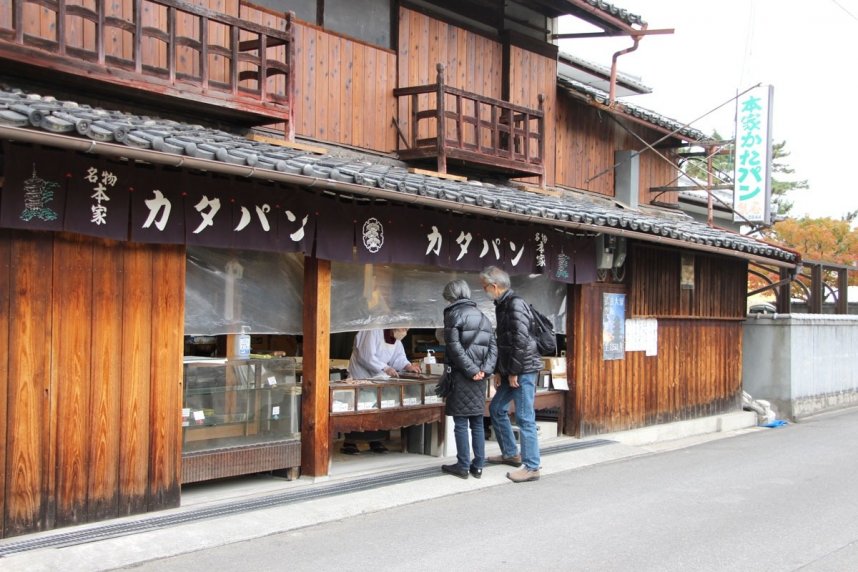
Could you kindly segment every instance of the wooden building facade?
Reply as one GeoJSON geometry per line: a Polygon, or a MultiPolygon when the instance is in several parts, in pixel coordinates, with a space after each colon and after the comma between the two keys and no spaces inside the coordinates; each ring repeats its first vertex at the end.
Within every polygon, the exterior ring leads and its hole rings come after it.
{"type": "MultiPolygon", "coordinates": [[[[615,151],[640,151],[639,203],[650,204],[653,188],[671,185],[677,168],[664,159],[690,139],[669,127],[643,122],[613,108],[574,97],[557,85],[557,49],[548,39],[555,17],[572,14],[611,32],[640,32],[640,18],[616,16],[583,0],[498,3],[493,11],[480,10],[481,2],[378,0],[389,19],[389,33],[377,42],[336,30],[320,8],[335,11],[342,3],[280,0],[241,1],[125,0],[115,3],[62,0],[0,1],[0,61],[19,88],[142,115],[158,110],[165,119],[217,126],[294,149],[326,144],[362,153],[366,163],[407,158],[414,168],[437,172],[442,183],[452,174],[493,183],[509,177],[537,189],[522,193],[518,210],[421,197],[427,209],[559,228],[591,237],[616,236],[629,245],[624,275],[608,271],[593,282],[568,285],[567,354],[570,378],[565,425],[567,435],[584,436],[740,409],[742,332],[748,259],[792,268],[797,260],[788,253],[746,247],[677,230],[653,231],[653,211],[640,216],[604,203],[615,195],[615,151]],[[658,320],[658,353],[627,352],[622,360],[603,360],[603,294],[624,294],[627,318],[658,320]],[[602,201],[576,215],[533,215],[526,210],[540,201],[578,201],[589,194],[602,201]],[[656,153],[644,143],[666,138],[656,153]]],[[[186,245],[100,239],[63,231],[0,229],[0,339],[6,351],[0,359],[0,538],[179,505],[181,485],[182,348],[186,245]]],[[[56,133],[35,104],[14,108],[30,123],[0,124],[1,139],[64,149],[63,161],[72,166],[88,153],[168,165],[165,177],[207,170],[268,186],[288,178],[290,185],[410,204],[418,200],[355,182],[341,187],[305,171],[283,173],[275,163],[249,162],[246,155],[211,149],[210,157],[190,158],[163,137],[140,142],[106,118],[93,117],[91,125],[52,111],[57,120],[70,121],[78,131],[56,133]],[[38,130],[38,143],[25,137],[38,130]]],[[[331,262],[308,251],[304,261],[304,363],[300,467],[307,476],[327,474],[330,446],[328,381],[331,262]]]]}

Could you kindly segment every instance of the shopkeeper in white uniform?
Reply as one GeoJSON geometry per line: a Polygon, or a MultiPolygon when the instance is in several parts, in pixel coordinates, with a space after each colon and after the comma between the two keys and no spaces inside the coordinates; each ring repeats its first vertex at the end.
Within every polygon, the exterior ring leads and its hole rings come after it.
{"type": "MultiPolygon", "coordinates": [[[[419,373],[420,369],[417,365],[411,364],[406,355],[401,341],[407,333],[407,328],[361,331],[356,336],[348,368],[349,376],[355,379],[365,379],[395,377],[402,371],[419,373]]],[[[360,452],[355,441],[369,441],[370,450],[377,453],[384,453],[388,451],[381,441],[387,437],[388,431],[369,431],[347,433],[341,452],[347,454],[356,454],[360,452]]]]}

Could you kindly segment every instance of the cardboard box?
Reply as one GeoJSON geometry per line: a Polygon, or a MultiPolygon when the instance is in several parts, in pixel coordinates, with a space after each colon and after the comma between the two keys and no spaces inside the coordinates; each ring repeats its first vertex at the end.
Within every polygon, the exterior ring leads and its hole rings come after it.
{"type": "Polygon", "coordinates": [[[428,364],[428,373],[432,375],[440,375],[444,373],[445,368],[445,364],[433,363],[435,364],[428,364]]]}
{"type": "Polygon", "coordinates": [[[566,357],[542,357],[544,369],[550,371],[554,375],[566,375],[566,357]]]}

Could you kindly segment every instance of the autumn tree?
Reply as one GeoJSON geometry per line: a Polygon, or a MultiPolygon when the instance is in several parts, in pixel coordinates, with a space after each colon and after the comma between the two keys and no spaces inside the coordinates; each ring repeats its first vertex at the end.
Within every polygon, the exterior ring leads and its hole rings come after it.
{"type": "MultiPolygon", "coordinates": [[[[804,259],[854,267],[858,270],[858,229],[853,229],[850,223],[855,216],[850,212],[841,221],[830,218],[814,218],[788,219],[776,223],[766,235],[767,239],[775,243],[798,251],[804,259]]],[[[836,289],[835,275],[823,276],[824,281],[836,289]]],[[[858,271],[850,273],[850,284],[858,286],[858,271]]],[[[805,298],[804,291],[796,287],[793,291],[795,297],[805,298]]]]}

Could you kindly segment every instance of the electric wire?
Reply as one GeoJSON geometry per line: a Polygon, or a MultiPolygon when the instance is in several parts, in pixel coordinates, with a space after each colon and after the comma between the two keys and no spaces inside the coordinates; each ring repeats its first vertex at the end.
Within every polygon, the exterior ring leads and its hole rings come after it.
{"type": "Polygon", "coordinates": [[[858,17],[841,4],[838,0],[831,0],[834,4],[854,20],[858,21],[858,17]]]}

